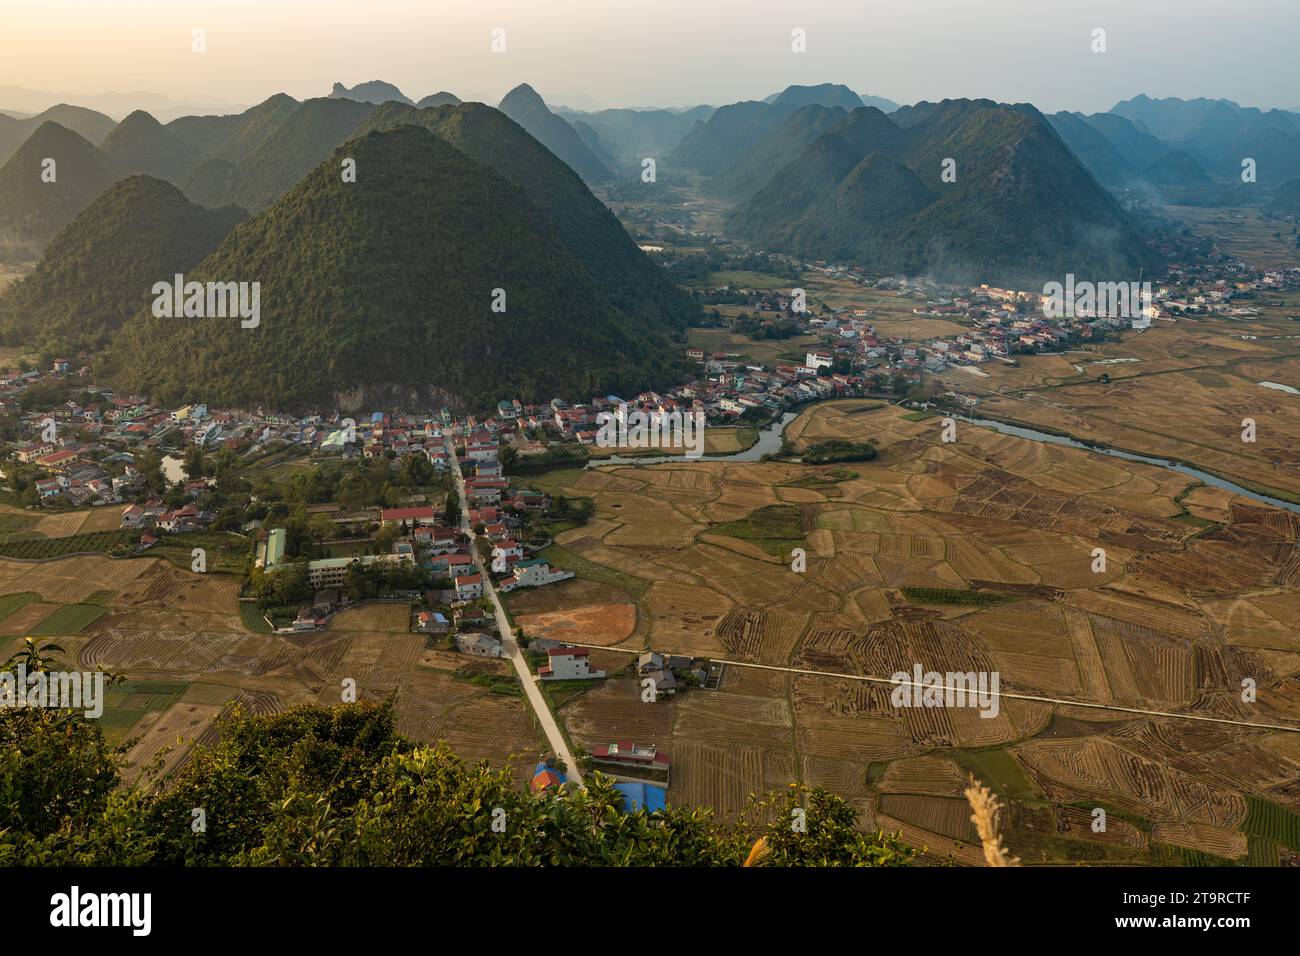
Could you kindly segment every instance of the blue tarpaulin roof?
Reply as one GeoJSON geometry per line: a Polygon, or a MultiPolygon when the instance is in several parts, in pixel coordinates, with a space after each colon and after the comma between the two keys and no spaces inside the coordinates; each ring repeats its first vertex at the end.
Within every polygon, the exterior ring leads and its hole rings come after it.
{"type": "Polygon", "coordinates": [[[642,807],[651,812],[666,809],[666,790],[661,787],[642,783],[622,782],[615,784],[615,789],[624,795],[625,812],[634,812],[642,807]]]}

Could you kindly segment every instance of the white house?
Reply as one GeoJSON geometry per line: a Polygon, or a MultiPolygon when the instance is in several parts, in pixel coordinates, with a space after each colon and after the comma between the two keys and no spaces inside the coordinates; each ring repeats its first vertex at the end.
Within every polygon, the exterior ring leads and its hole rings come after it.
{"type": "Polygon", "coordinates": [[[504,579],[498,586],[502,592],[508,592],[521,587],[536,587],[568,579],[574,577],[574,572],[552,569],[546,561],[538,559],[520,561],[514,565],[511,576],[504,579]]]}
{"type": "Polygon", "coordinates": [[[548,664],[538,668],[538,675],[544,680],[593,679],[603,678],[606,673],[602,670],[590,670],[588,659],[588,648],[562,647],[548,649],[548,664]]]}

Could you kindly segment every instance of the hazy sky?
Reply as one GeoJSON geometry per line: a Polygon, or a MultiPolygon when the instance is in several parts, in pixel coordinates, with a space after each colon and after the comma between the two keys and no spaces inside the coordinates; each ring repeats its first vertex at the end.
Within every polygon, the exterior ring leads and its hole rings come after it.
{"type": "Polygon", "coordinates": [[[1256,107],[1300,106],[1300,3],[1295,0],[897,0],[471,0],[0,0],[0,85],[75,93],[149,91],[184,100],[254,103],[279,90],[300,98],[327,94],[333,81],[389,80],[414,99],[441,89],[494,104],[514,84],[527,80],[553,104],[587,98],[598,105],[686,105],[760,98],[791,83],[836,82],[902,102],[958,96],[984,96],[1007,102],[1029,101],[1044,109],[1104,110],[1134,94],[1225,97],[1256,107]],[[807,53],[791,53],[791,30],[806,30],[807,53]],[[1106,29],[1107,53],[1092,53],[1092,29],[1106,29]],[[507,52],[490,52],[490,32],[505,29],[507,52]],[[207,30],[207,53],[191,52],[194,28],[207,30]]]}

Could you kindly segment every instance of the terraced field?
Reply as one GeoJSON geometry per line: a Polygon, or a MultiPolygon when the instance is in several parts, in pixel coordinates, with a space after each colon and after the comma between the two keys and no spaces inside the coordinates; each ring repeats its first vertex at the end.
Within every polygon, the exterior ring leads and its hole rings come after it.
{"type": "Polygon", "coordinates": [[[611,682],[560,711],[572,735],[583,746],[629,738],[658,744],[673,760],[669,799],[737,812],[747,791],[789,777],[836,787],[862,810],[864,827],[896,827],[936,859],[977,862],[957,795],[971,772],[994,786],[1010,806],[1008,843],[1022,842],[1027,862],[1228,863],[1286,855],[1289,829],[1247,802],[1300,813],[1300,733],[1188,722],[1133,709],[1300,727],[1300,639],[1288,623],[1300,618],[1300,520],[1152,467],[964,426],[955,445],[940,442],[938,419],[840,401],[808,409],[785,433],[796,449],[833,437],[876,441],[881,456],[840,471],[789,464],[697,462],[641,467],[612,466],[545,476],[551,492],[593,498],[595,518],[558,536],[557,544],[582,558],[570,604],[562,587],[547,596],[546,615],[590,620],[602,608],[635,607],[635,630],[608,629],[589,643],[727,659],[720,690],[689,689],[657,705],[641,703],[633,681],[611,682]],[[1001,698],[996,715],[961,706],[898,706],[887,683],[864,683],[823,674],[888,677],[917,665],[944,674],[997,674],[1001,692],[1129,709],[1107,712],[1042,701],[1001,698]],[[1108,830],[1093,831],[1091,810],[1104,804],[1112,813],[1108,830]],[[807,551],[806,572],[791,570],[792,548],[807,551]],[[1095,548],[1106,551],[1106,569],[1094,569],[1095,548]],[[1254,700],[1242,699],[1247,679],[1257,690],[1254,700]],[[749,670],[742,663],[790,670],[749,670]]]}

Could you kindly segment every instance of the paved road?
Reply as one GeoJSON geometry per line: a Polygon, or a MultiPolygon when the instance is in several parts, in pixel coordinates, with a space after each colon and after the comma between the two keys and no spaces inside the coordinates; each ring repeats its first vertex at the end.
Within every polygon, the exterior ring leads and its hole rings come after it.
{"type": "Polygon", "coordinates": [[[581,786],[583,782],[581,772],[525,660],[499,597],[492,583],[488,568],[484,566],[476,546],[477,538],[469,523],[469,504],[462,473],[453,448],[448,442],[448,449],[461,506],[461,528],[471,539],[471,553],[483,581],[483,591],[492,604],[502,643],[514,667],[527,699],[547,737],[551,751],[557,755],[563,763],[568,780],[581,786]]]}

